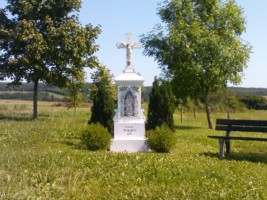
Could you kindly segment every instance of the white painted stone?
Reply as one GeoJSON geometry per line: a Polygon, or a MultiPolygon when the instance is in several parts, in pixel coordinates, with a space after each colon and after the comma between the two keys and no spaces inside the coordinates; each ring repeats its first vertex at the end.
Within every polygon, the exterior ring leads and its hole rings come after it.
{"type": "Polygon", "coordinates": [[[130,38],[131,34],[127,32],[127,42],[116,43],[118,48],[126,48],[126,67],[123,74],[115,78],[114,80],[118,88],[118,106],[115,111],[116,113],[113,119],[114,121],[114,137],[111,143],[110,151],[119,152],[132,152],[149,151],[146,144],[145,131],[145,120],[144,111],[141,107],[141,87],[144,81],[143,77],[136,73],[135,72],[132,64],[131,51],[132,49],[141,47],[141,43],[131,42],[130,38]]]}
{"type": "Polygon", "coordinates": [[[140,122],[127,122],[129,123],[121,122],[115,122],[114,127],[114,132],[116,132],[115,136],[114,134],[114,139],[145,139],[144,135],[142,134],[145,132],[144,127],[144,123],[140,122]]]}
{"type": "Polygon", "coordinates": [[[132,139],[134,140],[126,139],[113,139],[111,142],[111,147],[112,147],[111,151],[114,152],[127,152],[131,153],[136,152],[144,152],[148,151],[148,149],[146,143],[146,139],[132,139]]]}

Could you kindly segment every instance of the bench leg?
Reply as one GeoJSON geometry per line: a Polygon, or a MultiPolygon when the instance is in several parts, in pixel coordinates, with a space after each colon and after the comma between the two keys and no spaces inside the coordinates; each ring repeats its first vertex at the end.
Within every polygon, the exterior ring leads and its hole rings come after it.
{"type": "MultiPolygon", "coordinates": [[[[226,154],[229,155],[230,153],[231,148],[230,147],[230,140],[225,140],[226,150],[226,154]]],[[[229,137],[231,136],[231,131],[227,131],[226,136],[229,137]]]]}
{"type": "Polygon", "coordinates": [[[225,140],[221,138],[219,140],[219,158],[223,158],[224,156],[224,148],[225,140]]]}
{"type": "Polygon", "coordinates": [[[231,148],[230,147],[230,140],[225,140],[226,148],[226,154],[229,155],[230,153],[231,148]]]}

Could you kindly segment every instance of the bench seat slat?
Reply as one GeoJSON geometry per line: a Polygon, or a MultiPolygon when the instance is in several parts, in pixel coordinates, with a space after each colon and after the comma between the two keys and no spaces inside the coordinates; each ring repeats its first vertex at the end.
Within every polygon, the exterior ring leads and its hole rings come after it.
{"type": "Polygon", "coordinates": [[[263,138],[247,137],[239,137],[233,136],[229,137],[223,136],[207,136],[210,138],[220,139],[229,140],[227,139],[233,140],[231,139],[236,140],[243,140],[258,141],[267,141],[267,138],[263,138]]]}
{"type": "Polygon", "coordinates": [[[227,131],[234,131],[249,132],[267,132],[267,127],[258,127],[246,126],[248,127],[242,126],[225,126],[217,125],[216,128],[216,130],[227,131]]]}
{"type": "Polygon", "coordinates": [[[216,124],[223,125],[236,125],[253,126],[260,126],[267,127],[267,121],[265,120],[237,120],[221,119],[217,119],[216,122],[216,124]]]}

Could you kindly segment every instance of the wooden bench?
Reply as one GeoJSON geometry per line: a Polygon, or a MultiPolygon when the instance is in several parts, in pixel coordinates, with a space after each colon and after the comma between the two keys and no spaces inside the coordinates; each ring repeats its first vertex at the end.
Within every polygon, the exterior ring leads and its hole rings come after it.
{"type": "Polygon", "coordinates": [[[217,119],[216,122],[216,130],[221,131],[226,131],[226,135],[224,136],[207,136],[210,138],[218,139],[219,141],[219,158],[223,158],[224,156],[224,147],[226,147],[226,154],[230,154],[230,148],[231,150],[230,144],[230,140],[237,140],[258,141],[267,141],[267,138],[251,137],[241,137],[231,136],[232,131],[249,132],[267,132],[267,121],[261,120],[241,120],[221,119],[217,119]]]}

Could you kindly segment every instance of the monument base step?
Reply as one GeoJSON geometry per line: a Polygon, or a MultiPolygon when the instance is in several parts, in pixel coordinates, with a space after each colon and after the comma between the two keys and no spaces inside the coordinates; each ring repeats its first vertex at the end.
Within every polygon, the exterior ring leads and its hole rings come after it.
{"type": "Polygon", "coordinates": [[[146,143],[146,139],[137,139],[133,140],[129,139],[113,139],[112,141],[111,139],[111,143],[110,150],[112,152],[147,152],[148,150],[147,144],[146,143]]]}

